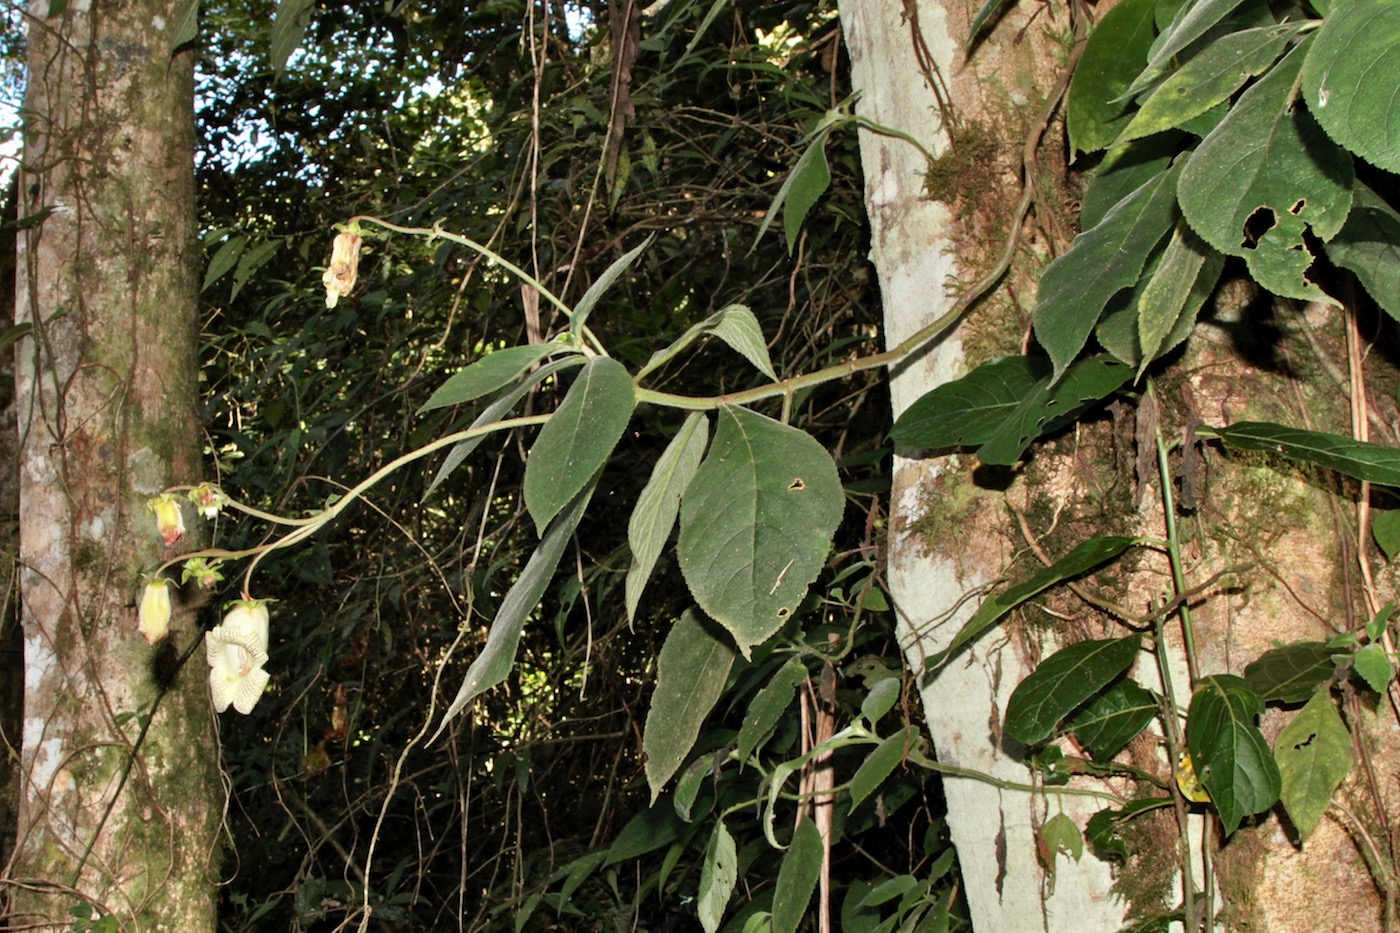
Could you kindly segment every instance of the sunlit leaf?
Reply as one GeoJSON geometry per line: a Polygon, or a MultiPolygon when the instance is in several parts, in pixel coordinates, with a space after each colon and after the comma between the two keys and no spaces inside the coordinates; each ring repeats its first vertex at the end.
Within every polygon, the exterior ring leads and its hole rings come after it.
{"type": "Polygon", "coordinates": [[[1134,662],[1141,645],[1141,635],[1134,635],[1127,638],[1083,641],[1068,646],[1043,660],[1031,674],[1016,687],[1007,703],[1005,714],[1005,732],[1024,744],[1033,745],[1049,737],[1061,721],[1123,673],[1134,662]]]}
{"type": "Polygon", "coordinates": [[[1350,0],[1332,7],[1317,34],[1303,70],[1303,90],[1309,109],[1333,139],[1373,164],[1391,172],[1400,172],[1400,134],[1400,99],[1396,93],[1397,67],[1400,63],[1400,6],[1391,0],[1350,0]]]}
{"type": "Polygon", "coordinates": [[[1255,723],[1255,718],[1264,711],[1264,703],[1249,687],[1245,679],[1232,675],[1218,675],[1201,678],[1193,695],[1188,712],[1186,735],[1188,749],[1199,781],[1210,794],[1227,835],[1233,833],[1246,817],[1266,811],[1278,801],[1281,788],[1281,778],[1269,746],[1255,723]]]}
{"type": "Polygon", "coordinates": [[[1159,700],[1153,693],[1131,680],[1123,678],[1089,700],[1067,723],[1067,727],[1096,761],[1107,761],[1147,727],[1159,712],[1159,700]]]}
{"type": "Polygon", "coordinates": [[[1276,453],[1288,459],[1316,464],[1354,478],[1388,486],[1400,487],[1400,449],[1339,435],[1293,428],[1267,422],[1242,422],[1237,424],[1208,430],[1232,448],[1276,453]]]}
{"type": "Polygon", "coordinates": [[[697,910],[701,924],[706,933],[715,933],[721,922],[737,880],[737,852],[735,842],[722,820],[717,820],[703,858],[697,901],[697,910]]]}
{"type": "Polygon", "coordinates": [[[633,620],[644,589],[666,542],[669,538],[679,512],[681,497],[698,469],[708,438],[707,422],[703,414],[691,413],[656,463],[648,482],[639,496],[628,524],[628,539],[632,554],[631,564],[625,580],[625,600],[629,622],[633,620]]]}
{"type": "Polygon", "coordinates": [[[693,611],[686,611],[668,634],[657,660],[657,680],[643,734],[643,749],[646,756],[645,769],[653,803],[691,750],[701,726],[723,690],[735,657],[735,651],[726,634],[693,611]]]}
{"type": "Polygon", "coordinates": [[[538,344],[508,347],[490,352],[448,378],[418,410],[418,414],[475,400],[510,383],[546,356],[563,348],[554,344],[538,344]]]}
{"type": "Polygon", "coordinates": [[[1318,691],[1280,732],[1276,740],[1274,753],[1281,777],[1281,800],[1302,841],[1308,838],[1330,804],[1334,792],[1350,771],[1353,763],[1351,738],[1328,691],[1318,691]]]}
{"type": "Polygon", "coordinates": [[[824,853],[822,835],[811,818],[800,821],[780,866],[773,898],[771,922],[773,933],[795,933],[804,917],[821,871],[824,853]]]}

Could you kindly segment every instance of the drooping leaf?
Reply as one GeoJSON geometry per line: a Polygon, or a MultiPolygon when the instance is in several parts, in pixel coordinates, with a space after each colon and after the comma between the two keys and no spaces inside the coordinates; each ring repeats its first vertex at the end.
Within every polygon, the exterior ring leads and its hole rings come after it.
{"type": "Polygon", "coordinates": [[[1244,668],[1244,677],[1250,687],[1263,701],[1290,704],[1304,702],[1333,677],[1336,667],[1333,657],[1338,650],[1323,642],[1296,642],[1266,651],[1244,668]]]}
{"type": "Polygon", "coordinates": [[[775,888],[771,915],[772,933],[795,933],[807,911],[807,907],[821,871],[824,853],[822,836],[814,821],[808,818],[799,823],[780,867],[775,888]]]}
{"type": "Polygon", "coordinates": [[[777,380],[760,325],[750,309],[742,304],[730,304],[703,321],[692,326],[666,348],[653,354],[642,373],[648,372],[678,354],[680,350],[704,334],[713,334],[742,355],[771,380],[777,380]]]}
{"type": "Polygon", "coordinates": [[[717,770],[715,754],[706,754],[698,757],[688,765],[677,780],[672,802],[678,816],[687,822],[691,821],[691,810],[702,787],[713,780],[717,770]]]}
{"type": "Polygon", "coordinates": [[[1070,424],[1084,412],[1114,393],[1133,377],[1133,368],[1119,361],[1103,354],[1072,362],[1057,381],[1049,376],[1021,401],[988,441],[977,450],[978,459],[989,465],[1014,465],[1036,439],[1070,424]]]}
{"type": "Polygon", "coordinates": [[[1130,855],[1127,846],[1119,834],[1123,824],[1140,815],[1153,809],[1173,806],[1173,797],[1156,797],[1131,801],[1120,808],[1108,808],[1098,811],[1090,818],[1086,827],[1086,838],[1099,854],[1110,859],[1122,859],[1130,855]]]}
{"type": "Polygon", "coordinates": [[[1319,288],[1304,277],[1314,259],[1303,237],[1307,229],[1326,242],[1339,232],[1351,207],[1354,172],[1351,158],[1330,140],[1304,108],[1288,106],[1307,43],[1306,39],[1264,77],[1244,92],[1220,125],[1200,144],[1183,169],[1177,188],[1182,211],[1196,233],[1220,252],[1244,257],[1257,282],[1276,294],[1308,301],[1326,298],[1319,288]]]}
{"type": "Polygon", "coordinates": [[[717,820],[705,852],[698,891],[697,910],[701,924],[706,933],[715,933],[721,922],[737,880],[737,850],[733,838],[721,820],[717,820]]]}
{"type": "Polygon", "coordinates": [[[708,438],[707,421],[702,413],[691,413],[657,462],[646,486],[639,496],[628,525],[628,539],[632,554],[631,564],[625,580],[625,601],[629,621],[634,620],[637,605],[665,544],[669,538],[679,512],[681,497],[698,469],[708,438]]]}
{"type": "Polygon", "coordinates": [[[1122,96],[1144,65],[1155,33],[1153,11],[1157,0],[1123,0],[1102,17],[1088,39],[1070,85],[1066,114],[1071,153],[1097,151],[1110,145],[1128,122],[1127,105],[1122,96]]]}
{"type": "Polygon", "coordinates": [[[1163,174],[1169,167],[1182,139],[1182,134],[1169,132],[1110,148],[1093,171],[1080,212],[1081,229],[1087,230],[1097,225],[1111,209],[1145,184],[1163,174]]]}
{"type": "Polygon", "coordinates": [[[804,220],[810,210],[830,186],[831,175],[825,149],[826,135],[824,134],[812,142],[802,154],[792,171],[783,218],[787,249],[792,254],[804,220]]]}
{"type": "Polygon", "coordinates": [[[1016,687],[1007,703],[1004,727],[1007,734],[1026,745],[1033,745],[1048,738],[1059,723],[1124,672],[1134,662],[1141,645],[1141,635],[1134,635],[1126,638],[1082,641],[1064,648],[1042,661],[1032,673],[1016,687]]]}
{"type": "Polygon", "coordinates": [[[1281,790],[1281,778],[1269,746],[1255,723],[1255,718],[1264,711],[1264,703],[1250,688],[1244,679],[1234,675],[1218,675],[1201,678],[1189,705],[1186,732],[1187,746],[1199,781],[1209,793],[1227,835],[1232,834],[1246,817],[1266,811],[1278,801],[1281,790]]]}
{"type": "Polygon", "coordinates": [[[586,364],[554,414],[542,429],[528,456],[523,485],[525,505],[540,532],[602,466],[627,427],[635,402],[635,391],[630,375],[621,364],[607,357],[596,357],[586,364]]]}
{"type": "Polygon", "coordinates": [[[612,285],[633,265],[636,260],[655,240],[655,234],[651,234],[640,244],[615,261],[594,281],[575,305],[570,316],[570,329],[576,336],[580,335],[588,317],[599,301],[612,285]]]}
{"type": "Polygon", "coordinates": [[[1177,179],[1181,172],[1179,162],[1166,173],[1150,181],[1113,207],[1096,226],[1079,234],[1071,248],[1051,262],[1041,277],[1037,306],[1033,314],[1035,335],[1054,363],[1057,376],[1079,355],[1110,300],[1121,290],[1136,284],[1150,256],[1172,230],[1177,218],[1176,197],[1177,179]]]}
{"type": "Polygon", "coordinates": [[[1040,833],[1046,849],[1053,858],[1061,854],[1069,856],[1075,861],[1079,861],[1083,854],[1084,838],[1074,820],[1062,812],[1050,818],[1041,826],[1040,833]]]}
{"type": "Polygon", "coordinates": [[[200,0],[183,0],[178,10],[171,33],[171,48],[172,52],[187,44],[195,41],[198,37],[198,17],[200,5],[200,0]]]}
{"type": "Polygon", "coordinates": [[[897,677],[876,680],[861,704],[861,716],[872,728],[890,711],[899,700],[903,687],[901,679],[897,677]]]}
{"type": "Polygon", "coordinates": [[[1341,435],[1298,429],[1266,422],[1242,422],[1237,424],[1209,430],[1231,447],[1246,450],[1272,452],[1292,460],[1316,464],[1354,478],[1392,487],[1400,487],[1400,450],[1380,444],[1365,442],[1341,435]]]}
{"type": "Polygon", "coordinates": [[[1400,172],[1400,146],[1396,146],[1400,124],[1400,100],[1395,91],[1397,69],[1400,65],[1400,6],[1391,0],[1352,0],[1332,6],[1317,34],[1303,70],[1303,90],[1309,109],[1334,140],[1373,164],[1390,172],[1400,172]]]}
{"type": "Polygon", "coordinates": [[[1122,678],[1101,693],[1094,696],[1068,721],[1067,727],[1096,761],[1107,761],[1147,727],[1159,712],[1158,699],[1153,693],[1127,678],[1122,678]]]}
{"type": "Polygon", "coordinates": [[[745,715],[736,744],[736,754],[740,762],[745,762],[766,742],[783,713],[791,706],[795,687],[807,677],[807,669],[800,658],[792,657],[782,666],[753,698],[745,715]]]}
{"type": "Polygon", "coordinates": [[[657,682],[644,728],[643,747],[646,756],[645,769],[653,803],[689,753],[703,723],[723,690],[735,657],[735,651],[726,634],[693,611],[686,611],[668,634],[657,660],[657,682]]]}
{"type": "MultiPolygon", "coordinates": [[[[1143,71],[1143,81],[1149,81],[1182,52],[1231,14],[1244,0],[1197,0],[1181,5],[1169,28],[1163,32],[1153,49],[1147,66],[1143,71]]],[[[1135,81],[1134,90],[1140,89],[1141,84],[1135,81]]]]}
{"type": "Polygon", "coordinates": [[[418,410],[419,414],[472,401],[507,385],[545,357],[564,348],[554,344],[539,344],[508,347],[490,352],[448,378],[418,410]]]}
{"type": "Polygon", "coordinates": [[[1341,231],[1323,246],[1328,258],[1335,264],[1355,274],[1367,292],[1378,305],[1395,319],[1400,320],[1400,215],[1363,183],[1355,182],[1353,206],[1341,231]]]}
{"type": "Polygon", "coordinates": [[[567,543],[578,526],[596,486],[590,483],[553,519],[513,585],[502,600],[488,632],[487,641],[480,654],[469,667],[457,694],[445,713],[434,737],[475,697],[504,680],[513,666],[520,636],[527,618],[534,611],[554,573],[567,543]]]}
{"type": "Polygon", "coordinates": [[[1351,738],[1337,711],[1329,691],[1318,691],[1280,732],[1275,744],[1275,757],[1281,777],[1281,800],[1302,841],[1308,838],[1330,804],[1334,792],[1350,771],[1353,763],[1351,738]]]}
{"type": "Polygon", "coordinates": [[[1356,651],[1353,660],[1353,668],[1374,692],[1382,695],[1395,675],[1394,665],[1383,646],[1378,644],[1368,644],[1356,651]]]}
{"type": "Polygon", "coordinates": [[[223,243],[210,259],[201,288],[203,292],[234,268],[246,247],[248,238],[242,235],[231,237],[223,243]]]}
{"type": "Polygon", "coordinates": [[[607,851],[606,864],[612,865],[639,857],[676,842],[685,830],[685,826],[670,803],[660,803],[638,813],[621,830],[607,851]]]}
{"type": "Polygon", "coordinates": [[[1140,361],[1138,367],[1139,378],[1153,361],[1168,353],[1190,334],[1201,307],[1213,291],[1224,266],[1224,257],[1201,241],[1183,223],[1179,223],[1151,277],[1138,295],[1137,310],[1140,361]]]}
{"type": "Polygon", "coordinates": [[[727,406],[720,410],[713,443],[682,501],[678,557],[684,577],[701,608],[730,631],[744,654],[776,632],[786,622],[823,565],[845,504],[833,459],[809,434],[745,409],[727,406]]]}
{"type": "Polygon", "coordinates": [[[1010,0],[985,0],[974,17],[968,31],[968,44],[970,45],[978,39],[986,26],[997,12],[1009,4],[1010,0]]]}
{"type": "Polygon", "coordinates": [[[1100,536],[1083,541],[1068,554],[1027,581],[987,597],[974,614],[961,628],[947,647],[928,658],[925,665],[926,672],[933,672],[958,650],[1000,620],[1013,609],[1052,586],[1074,578],[1116,557],[1138,542],[1137,538],[1117,536],[1100,536]]]}
{"type": "MultiPolygon", "coordinates": [[[[757,246],[780,211],[784,213],[785,229],[792,229],[788,218],[794,213],[787,203],[801,178],[813,204],[824,190],[816,190],[821,170],[807,167],[803,165],[819,158],[826,167],[825,147],[828,136],[833,127],[843,124],[854,118],[835,109],[826,113],[811,130],[806,141],[807,147],[783,182],[759,225],[750,252],[757,246]],[[822,150],[819,156],[810,155],[813,149],[822,150]]],[[[801,211],[802,217],[797,217],[795,226],[800,227],[801,219],[811,207],[810,203],[801,211]]],[[[793,240],[789,236],[789,252],[793,240]]]]}
{"type": "Polygon", "coordinates": [[[1385,555],[1388,560],[1393,560],[1396,554],[1400,552],[1400,510],[1393,509],[1388,511],[1374,514],[1371,527],[1372,535],[1377,545],[1385,555]]]}
{"type": "Polygon", "coordinates": [[[916,728],[908,726],[886,737],[866,758],[857,769],[850,782],[851,808],[852,813],[860,803],[876,790],[901,762],[920,737],[916,728]]]}
{"type": "Polygon", "coordinates": [[[316,0],[279,0],[271,29],[269,56],[276,76],[279,80],[285,75],[286,65],[291,56],[300,45],[310,22],[311,15],[316,0]]]}

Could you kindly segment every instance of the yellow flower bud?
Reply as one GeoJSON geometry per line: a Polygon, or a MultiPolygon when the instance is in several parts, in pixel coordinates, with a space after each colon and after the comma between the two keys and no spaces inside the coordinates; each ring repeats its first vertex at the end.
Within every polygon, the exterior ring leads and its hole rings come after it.
{"type": "Polygon", "coordinates": [[[333,244],[332,259],[323,276],[323,284],[326,289],[326,308],[335,308],[339,298],[350,294],[355,284],[357,276],[359,253],[362,241],[361,237],[352,232],[341,232],[336,237],[333,244]]]}
{"type": "Polygon", "coordinates": [[[149,643],[153,645],[165,637],[168,633],[172,612],[172,602],[169,591],[169,580],[157,579],[148,582],[144,588],[138,612],[139,630],[149,643]]]}
{"type": "Polygon", "coordinates": [[[185,530],[179,497],[166,493],[148,500],[147,506],[149,510],[155,513],[159,533],[167,546],[173,546],[181,539],[185,530]]]}

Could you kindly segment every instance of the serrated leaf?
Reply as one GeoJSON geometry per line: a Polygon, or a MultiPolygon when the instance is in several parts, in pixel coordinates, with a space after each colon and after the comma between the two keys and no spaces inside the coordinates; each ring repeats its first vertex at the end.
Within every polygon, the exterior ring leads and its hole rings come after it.
{"type": "Polygon", "coordinates": [[[1066,115],[1071,153],[1096,151],[1110,145],[1128,122],[1127,104],[1120,98],[1142,70],[1155,34],[1153,12],[1157,0],[1124,0],[1105,13],[1090,35],[1070,84],[1066,115]]]}
{"type": "Polygon", "coordinates": [[[691,413],[656,463],[646,486],[640,494],[629,521],[628,538],[632,559],[625,581],[625,601],[629,622],[635,619],[636,608],[656,563],[676,521],[682,495],[697,471],[708,439],[707,421],[702,413],[691,413]]]}
{"type": "Polygon", "coordinates": [[[1397,552],[1400,552],[1400,509],[1393,509],[1385,512],[1374,513],[1371,528],[1372,533],[1377,545],[1385,555],[1388,560],[1393,560],[1397,552]]]}
{"type": "Polygon", "coordinates": [[[597,303],[614,283],[633,265],[636,260],[655,240],[655,234],[651,234],[640,244],[612,263],[590,286],[574,306],[570,315],[570,331],[576,335],[580,335],[587,319],[597,303]]]}
{"type": "Polygon", "coordinates": [[[1313,261],[1303,234],[1309,227],[1320,240],[1330,240],[1341,228],[1351,207],[1354,172],[1350,157],[1332,142],[1303,108],[1290,106],[1291,96],[1307,44],[1307,38],[1265,76],[1243,93],[1225,118],[1195,150],[1183,170],[1177,187],[1182,211],[1196,233],[1219,251],[1244,258],[1258,282],[1273,293],[1305,300],[1323,300],[1325,294],[1303,276],[1313,261]],[[1264,230],[1261,236],[1252,231],[1251,224],[1264,230]]]}
{"type": "Polygon", "coordinates": [[[635,391],[630,375],[621,364],[607,357],[596,357],[586,364],[556,411],[542,429],[528,456],[523,485],[525,506],[541,532],[570,499],[581,489],[606,461],[630,420],[635,401],[635,391]]]}
{"type": "Polygon", "coordinates": [[[918,730],[911,726],[907,726],[887,737],[869,753],[853,775],[849,786],[851,798],[850,811],[854,811],[861,802],[874,792],[902,761],[908,752],[919,739],[918,730]]]}
{"type": "Polygon", "coordinates": [[[1179,162],[1166,173],[1150,181],[1113,207],[1096,226],[1078,235],[1070,249],[1050,263],[1041,278],[1033,319],[1036,337],[1054,363],[1057,376],[1079,355],[1110,300],[1121,290],[1136,284],[1150,256],[1173,229],[1177,218],[1176,197],[1177,179],[1181,171],[1179,162]]]}
{"type": "Polygon", "coordinates": [[[270,44],[270,59],[276,78],[280,79],[284,76],[287,63],[291,56],[300,45],[310,22],[311,13],[316,0],[280,0],[271,29],[270,44]]]}
{"type": "Polygon", "coordinates": [[[1088,640],[1071,645],[1043,660],[1031,674],[1016,687],[1007,703],[1004,726],[1006,734],[1025,744],[1033,745],[1048,738],[1059,723],[1124,672],[1135,660],[1141,644],[1141,635],[1134,635],[1122,639],[1088,640]]]}
{"type": "Polygon", "coordinates": [[[1140,815],[1153,809],[1173,806],[1173,797],[1157,797],[1132,801],[1120,808],[1106,808],[1095,813],[1089,820],[1086,827],[1086,838],[1098,853],[1110,859],[1127,857],[1129,853],[1126,844],[1118,834],[1123,824],[1140,815]]]}
{"type": "Polygon", "coordinates": [[[1274,753],[1281,777],[1281,800],[1302,841],[1308,838],[1330,804],[1334,792],[1350,771],[1353,763],[1351,738],[1327,691],[1318,691],[1312,698],[1278,734],[1274,753]]]}
{"type": "Polygon", "coordinates": [[[1147,727],[1160,711],[1156,695],[1129,679],[1123,678],[1089,700],[1067,723],[1067,731],[1072,732],[1093,758],[1098,761],[1107,761],[1147,727]]]}
{"type": "Polygon", "coordinates": [[[784,625],[823,566],[845,504],[834,462],[822,446],[806,433],[746,409],[727,406],[720,409],[714,441],[682,501],[678,555],[682,573],[701,608],[730,631],[746,657],[751,646],[761,643],[784,625]]]}
{"type": "Polygon", "coordinates": [[[559,903],[568,904],[572,896],[587,879],[591,876],[607,857],[607,850],[597,850],[586,854],[575,860],[571,865],[565,880],[558,893],[559,903]]]}
{"type": "Polygon", "coordinates": [[[1278,801],[1281,788],[1281,777],[1268,745],[1254,721],[1263,712],[1264,703],[1249,687],[1244,679],[1234,675],[1219,675],[1201,678],[1190,702],[1186,731],[1187,746],[1199,782],[1209,793],[1227,835],[1232,834],[1246,817],[1266,811],[1278,801]]]}
{"type": "Polygon", "coordinates": [[[284,244],[279,238],[261,243],[256,246],[241,253],[234,271],[230,300],[236,298],[253,274],[273,258],[276,253],[284,244]]]}
{"type": "Polygon", "coordinates": [[[803,819],[798,825],[780,866],[773,898],[771,916],[771,930],[775,933],[795,933],[803,918],[820,874],[824,856],[824,847],[821,833],[812,819],[803,819]]]}
{"type": "Polygon", "coordinates": [[[1244,668],[1244,677],[1251,690],[1264,701],[1291,704],[1305,702],[1318,688],[1332,679],[1337,665],[1332,656],[1337,654],[1336,649],[1324,642],[1296,642],[1266,651],[1244,668]]]}
{"type": "Polygon", "coordinates": [[[823,150],[820,159],[825,163],[824,148],[829,134],[832,128],[852,120],[853,117],[838,110],[829,110],[817,123],[807,137],[807,148],[784,180],[760,224],[749,250],[751,252],[756,248],[780,210],[784,211],[785,229],[788,224],[786,204],[801,172],[809,172],[813,170],[803,168],[803,163],[817,157],[809,155],[813,149],[823,150]]]}
{"type": "Polygon", "coordinates": [[[807,669],[800,658],[792,657],[782,666],[753,698],[746,712],[736,743],[736,755],[741,763],[746,762],[770,737],[775,726],[783,714],[792,704],[795,687],[807,677],[807,669]]]}
{"type": "Polygon", "coordinates": [[[563,348],[553,344],[515,346],[493,351],[450,376],[417,411],[419,415],[434,410],[469,402],[495,391],[513,381],[544,357],[563,348]]]}
{"type": "Polygon", "coordinates": [[[1090,229],[1098,224],[1111,209],[1146,183],[1162,175],[1169,167],[1183,137],[1178,133],[1164,133],[1150,138],[1137,140],[1109,149],[1093,172],[1081,207],[1080,220],[1081,229],[1090,229]]]}
{"type": "Polygon", "coordinates": [[[1267,422],[1242,422],[1237,424],[1209,430],[1231,447],[1246,450],[1272,452],[1292,460],[1316,464],[1354,478],[1392,487],[1400,487],[1400,450],[1380,444],[1356,440],[1346,436],[1293,428],[1267,422]]]}
{"type": "Polygon", "coordinates": [[[645,769],[653,804],[692,748],[701,726],[723,690],[735,657],[734,647],[724,633],[689,609],[673,627],[666,639],[657,660],[657,682],[644,728],[643,747],[646,756],[645,769]]]}
{"type": "Polygon", "coordinates": [[[210,259],[201,288],[201,292],[206,290],[235,267],[247,244],[247,237],[241,235],[230,238],[223,243],[210,259]]]}
{"type": "Polygon", "coordinates": [[[1151,363],[1172,350],[1189,335],[1201,307],[1213,291],[1224,266],[1224,257],[1201,241],[1183,223],[1179,223],[1151,277],[1138,296],[1137,311],[1140,360],[1137,373],[1139,378],[1151,363]]]}
{"type": "Polygon", "coordinates": [[[960,629],[946,648],[929,657],[925,664],[925,672],[934,671],[958,650],[1000,620],[1013,609],[1052,586],[1078,576],[1118,556],[1138,542],[1138,538],[1115,536],[1102,536],[1089,539],[1076,546],[1071,552],[1027,581],[990,596],[983,601],[976,612],[960,629]]]}
{"type": "Polygon", "coordinates": [[[1396,77],[1400,67],[1400,6],[1391,0],[1350,0],[1332,7],[1319,29],[1303,70],[1303,90],[1310,110],[1333,139],[1371,163],[1390,172],[1400,172],[1400,100],[1396,93],[1396,77]]]}
{"type": "Polygon", "coordinates": [[[734,840],[721,820],[717,820],[703,858],[697,901],[697,912],[705,933],[714,933],[718,929],[729,901],[737,879],[737,852],[734,840]]]}
{"type": "Polygon", "coordinates": [[[504,597],[491,624],[486,644],[468,669],[457,694],[445,713],[433,739],[473,698],[504,680],[513,666],[520,636],[527,619],[537,606],[557,567],[566,545],[576,529],[596,487],[591,484],[578,493],[550,524],[516,580],[504,597]]]}
{"type": "Polygon", "coordinates": [[[1153,49],[1147,66],[1143,71],[1144,78],[1149,79],[1194,42],[1220,23],[1241,4],[1244,0],[1198,0],[1183,4],[1171,25],[1159,38],[1153,49]]]}
{"type": "Polygon", "coordinates": [[[716,755],[701,755],[691,763],[677,780],[676,787],[673,797],[673,806],[677,815],[686,822],[691,822],[691,810],[702,786],[714,777],[716,770],[716,755]]]}
{"type": "Polygon", "coordinates": [[[1400,215],[1369,188],[1360,182],[1355,182],[1353,206],[1341,231],[1323,246],[1328,258],[1335,264],[1353,273],[1376,303],[1392,317],[1400,321],[1400,215]]]}
{"type": "Polygon", "coordinates": [[[830,186],[831,174],[825,150],[826,134],[812,141],[792,170],[784,211],[784,229],[788,253],[792,254],[804,220],[810,210],[830,186]]]}
{"type": "Polygon", "coordinates": [[[1395,677],[1394,665],[1383,646],[1376,644],[1369,644],[1356,651],[1353,660],[1353,668],[1375,693],[1384,694],[1389,684],[1395,677]]]}

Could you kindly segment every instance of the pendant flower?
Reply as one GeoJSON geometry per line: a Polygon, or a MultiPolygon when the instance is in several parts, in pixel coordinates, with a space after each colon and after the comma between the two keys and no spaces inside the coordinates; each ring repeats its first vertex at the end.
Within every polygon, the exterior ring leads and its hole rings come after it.
{"type": "Polygon", "coordinates": [[[155,514],[157,521],[157,528],[167,546],[174,546],[183,536],[185,529],[180,504],[180,497],[169,493],[164,493],[147,501],[147,508],[155,514]]]}
{"type": "Polygon", "coordinates": [[[267,660],[268,628],[269,615],[265,600],[237,600],[225,616],[223,622],[206,634],[206,658],[211,669],[209,677],[212,696],[216,711],[225,712],[231,704],[239,713],[249,714],[268,684],[270,677],[263,667],[267,660]]]}
{"type": "Polygon", "coordinates": [[[354,232],[339,232],[333,243],[333,251],[331,261],[323,275],[323,284],[326,290],[326,308],[335,308],[340,297],[348,296],[353,289],[357,276],[359,256],[362,238],[354,232]]]}
{"type": "Polygon", "coordinates": [[[139,630],[151,646],[167,636],[172,613],[172,602],[169,591],[170,580],[156,579],[148,582],[144,589],[138,612],[139,630]]]}

